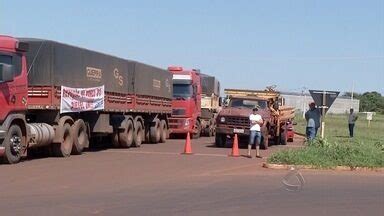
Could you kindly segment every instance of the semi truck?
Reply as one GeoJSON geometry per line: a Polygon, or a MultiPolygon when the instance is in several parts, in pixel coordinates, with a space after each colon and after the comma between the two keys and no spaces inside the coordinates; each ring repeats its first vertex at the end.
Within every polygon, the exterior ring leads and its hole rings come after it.
{"type": "Polygon", "coordinates": [[[201,119],[202,135],[207,136],[214,136],[216,128],[216,118],[218,113],[220,109],[220,82],[215,77],[204,74],[201,74],[202,95],[201,104],[201,119]]]}
{"type": "Polygon", "coordinates": [[[134,61],[127,60],[101,53],[49,40],[22,38],[16,38],[0,35],[0,155],[6,163],[16,163],[34,149],[45,148],[54,156],[67,157],[73,154],[79,154],[90,145],[90,140],[97,140],[107,138],[117,147],[127,148],[133,146],[139,147],[143,142],[157,143],[166,141],[169,127],[168,120],[172,111],[172,75],[169,71],[134,61]]]}
{"type": "Polygon", "coordinates": [[[192,133],[192,138],[197,138],[203,135],[213,136],[215,129],[215,119],[217,111],[219,108],[219,104],[220,84],[216,78],[211,76],[200,73],[200,70],[196,69],[185,69],[179,66],[171,66],[167,69],[173,74],[173,90],[172,115],[169,121],[170,128],[170,132],[172,135],[192,133]]]}
{"type": "Polygon", "coordinates": [[[261,128],[262,138],[261,146],[267,149],[269,145],[269,140],[273,140],[277,144],[285,145],[289,139],[293,139],[293,133],[289,131],[293,129],[294,108],[292,107],[284,106],[284,98],[281,97],[279,92],[268,88],[269,89],[257,91],[253,90],[231,89],[225,89],[225,93],[227,96],[225,99],[224,106],[217,116],[216,123],[216,129],[215,144],[219,147],[223,147],[227,145],[228,139],[232,139],[235,134],[237,134],[241,142],[243,141],[248,142],[248,138],[250,133],[250,122],[249,117],[252,112],[252,108],[258,107],[258,112],[263,118],[264,122],[261,128]]]}

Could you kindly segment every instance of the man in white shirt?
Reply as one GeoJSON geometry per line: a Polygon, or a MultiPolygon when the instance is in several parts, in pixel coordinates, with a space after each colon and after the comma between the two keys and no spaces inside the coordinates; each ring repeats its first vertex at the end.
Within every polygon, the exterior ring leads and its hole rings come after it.
{"type": "Polygon", "coordinates": [[[249,116],[250,124],[250,137],[248,147],[248,152],[247,156],[252,159],[251,152],[252,145],[256,145],[256,158],[262,158],[260,155],[260,151],[261,133],[261,127],[263,124],[263,120],[261,116],[257,113],[258,109],[258,107],[254,107],[253,110],[252,114],[249,116]]]}
{"type": "Polygon", "coordinates": [[[351,107],[350,112],[348,119],[349,128],[349,132],[351,139],[354,135],[354,130],[355,122],[357,121],[358,117],[354,112],[354,109],[352,108],[351,107]]]}

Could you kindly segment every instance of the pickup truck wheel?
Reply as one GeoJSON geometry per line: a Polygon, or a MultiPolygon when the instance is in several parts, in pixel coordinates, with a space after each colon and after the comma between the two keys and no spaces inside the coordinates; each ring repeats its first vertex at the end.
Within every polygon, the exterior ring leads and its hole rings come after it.
{"type": "Polygon", "coordinates": [[[87,128],[83,120],[82,119],[78,119],[80,120],[75,121],[71,128],[72,134],[74,139],[73,144],[72,150],[72,154],[79,155],[82,153],[84,148],[88,146],[89,146],[89,139],[87,131],[87,128]]]}
{"type": "Polygon", "coordinates": [[[192,135],[192,139],[196,139],[200,137],[201,136],[201,132],[202,128],[201,130],[201,125],[199,121],[197,120],[196,120],[194,128],[195,129],[198,131],[192,135]]]}
{"type": "Polygon", "coordinates": [[[62,141],[61,143],[57,143],[52,145],[52,149],[54,156],[59,157],[69,157],[72,151],[73,143],[73,139],[71,131],[71,127],[69,123],[65,123],[62,127],[63,134],[62,141]]]}
{"type": "Polygon", "coordinates": [[[144,133],[142,124],[138,121],[134,122],[136,123],[134,135],[133,140],[133,146],[136,147],[140,147],[143,141],[144,136],[143,131],[144,133]]]}
{"type": "Polygon", "coordinates": [[[167,138],[167,133],[168,133],[167,129],[167,125],[165,120],[161,120],[160,122],[161,134],[160,139],[160,143],[165,143],[167,138]]]}
{"type": "Polygon", "coordinates": [[[154,125],[150,127],[150,139],[151,143],[158,143],[160,141],[161,133],[160,121],[159,119],[155,119],[154,121],[154,125]]]}
{"type": "Polygon", "coordinates": [[[220,134],[216,134],[215,137],[215,143],[216,147],[218,147],[222,148],[226,146],[226,135],[220,134]]]}
{"type": "Polygon", "coordinates": [[[126,119],[126,121],[124,124],[124,129],[123,131],[119,133],[119,143],[122,148],[127,148],[131,147],[133,143],[134,129],[133,123],[130,119],[126,119]]]}
{"type": "Polygon", "coordinates": [[[19,162],[21,158],[23,144],[25,139],[23,136],[21,128],[17,125],[12,125],[9,129],[7,133],[6,137],[4,141],[5,152],[4,157],[4,161],[9,164],[14,164],[19,162]]]}

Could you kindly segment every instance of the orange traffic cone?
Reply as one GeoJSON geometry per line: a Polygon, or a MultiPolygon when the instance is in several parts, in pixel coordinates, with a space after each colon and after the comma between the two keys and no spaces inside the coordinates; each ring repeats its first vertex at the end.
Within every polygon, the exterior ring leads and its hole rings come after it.
{"type": "Polygon", "coordinates": [[[231,154],[228,156],[234,157],[238,157],[240,156],[239,151],[238,142],[238,138],[237,134],[235,134],[233,143],[232,150],[231,154]]]}
{"type": "Polygon", "coordinates": [[[182,154],[193,154],[192,151],[190,138],[190,134],[188,131],[185,144],[184,151],[182,154]]]}

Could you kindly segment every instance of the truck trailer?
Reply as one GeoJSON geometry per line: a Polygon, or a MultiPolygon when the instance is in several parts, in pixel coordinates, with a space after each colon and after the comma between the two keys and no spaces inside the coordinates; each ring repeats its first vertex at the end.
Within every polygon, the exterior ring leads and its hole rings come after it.
{"type": "Polygon", "coordinates": [[[88,147],[91,139],[108,138],[114,146],[126,148],[133,146],[139,147],[143,142],[157,143],[166,141],[169,127],[168,120],[172,111],[172,74],[168,71],[138,62],[124,59],[101,53],[49,40],[22,38],[17,39],[9,36],[0,36],[0,154],[6,163],[16,163],[31,150],[46,147],[54,156],[67,157],[73,154],[81,154],[84,149],[88,147]]]}
{"type": "Polygon", "coordinates": [[[201,130],[202,135],[209,136],[214,136],[216,128],[216,120],[217,114],[220,109],[220,82],[215,77],[204,74],[201,74],[202,97],[201,98],[201,124],[202,132],[201,130]]]}
{"type": "Polygon", "coordinates": [[[219,104],[220,84],[216,78],[200,73],[200,70],[194,69],[189,70],[178,66],[172,66],[167,69],[173,73],[173,87],[172,116],[170,119],[170,130],[171,134],[187,134],[188,132],[192,134],[192,138],[197,138],[203,135],[213,135],[215,130],[215,119],[217,111],[219,108],[219,104]]]}

